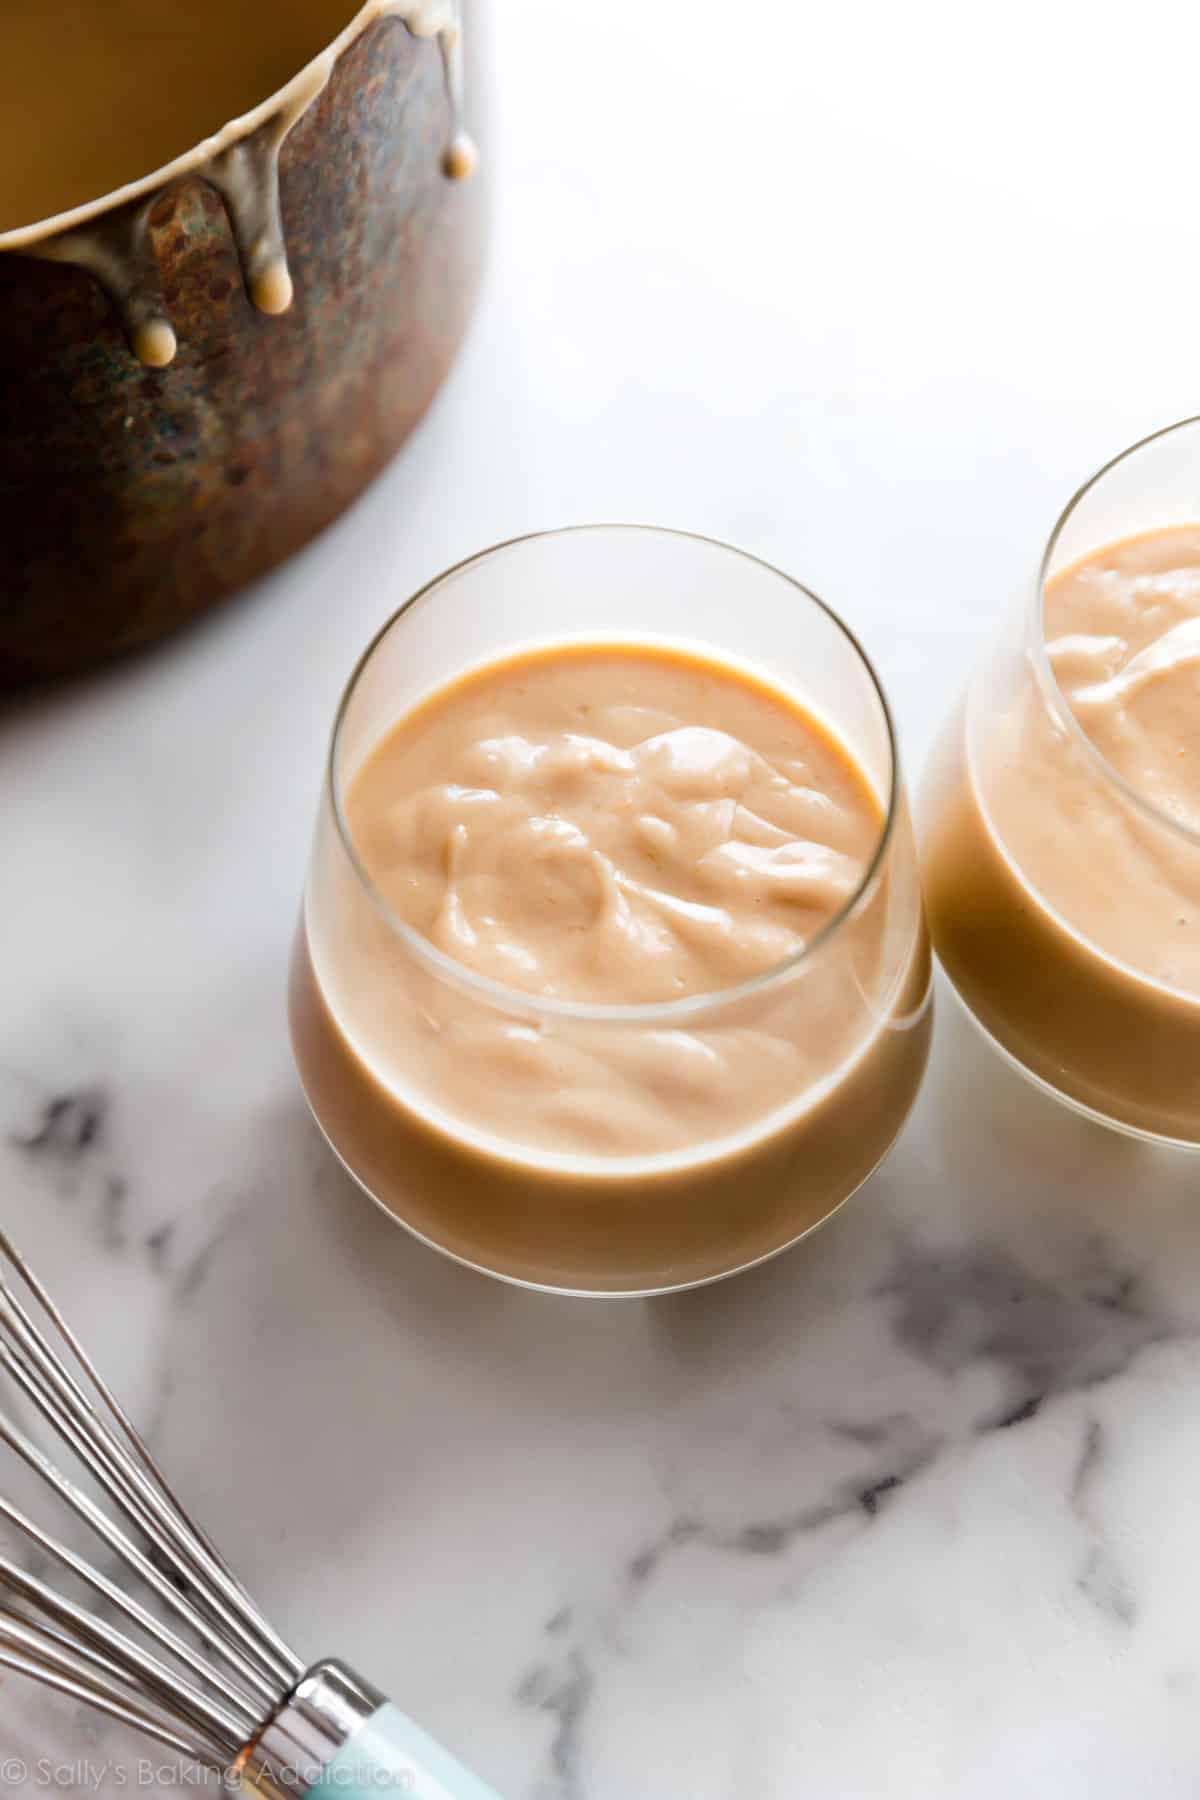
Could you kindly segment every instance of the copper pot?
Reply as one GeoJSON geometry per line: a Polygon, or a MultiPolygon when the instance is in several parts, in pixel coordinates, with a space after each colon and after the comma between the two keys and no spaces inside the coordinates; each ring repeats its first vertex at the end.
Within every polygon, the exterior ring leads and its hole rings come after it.
{"type": "Polygon", "coordinates": [[[156,265],[179,349],[169,367],[148,369],[134,357],[118,311],[93,273],[25,251],[0,255],[0,684],[66,671],[155,639],[275,566],[337,516],[393,455],[428,406],[455,355],[475,294],[480,259],[481,207],[478,183],[448,180],[443,164],[453,120],[438,44],[413,34],[401,16],[383,14],[365,25],[338,56],[326,85],[282,141],[278,189],[295,301],[281,317],[267,316],[251,303],[221,194],[197,169],[104,214],[105,229],[141,232],[156,265]]]}

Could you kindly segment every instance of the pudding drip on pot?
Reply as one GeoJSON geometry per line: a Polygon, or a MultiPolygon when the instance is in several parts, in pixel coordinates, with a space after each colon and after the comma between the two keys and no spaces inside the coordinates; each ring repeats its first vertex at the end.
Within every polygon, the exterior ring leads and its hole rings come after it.
{"type": "MultiPolygon", "coordinates": [[[[84,39],[97,30],[94,16],[61,6],[37,15],[22,10],[5,35],[23,45],[29,68],[10,60],[9,80],[26,88],[9,94],[0,71],[0,119],[27,111],[37,53],[54,40],[72,47],[85,70],[89,106],[72,111],[57,52],[49,97],[60,111],[43,126],[46,159],[25,168],[17,199],[0,184],[0,249],[87,269],[103,287],[121,320],[132,351],[149,368],[170,364],[177,346],[153,248],[150,213],[165,189],[187,178],[210,183],[223,200],[250,299],[266,315],[286,312],[294,295],[280,210],[279,157],[284,140],[324,89],[342,52],[379,17],[396,16],[416,38],[435,40],[441,55],[451,119],[440,165],[447,179],[462,180],[473,172],[477,154],[462,125],[461,0],[370,0],[339,30],[348,8],[320,0],[284,9],[290,37],[268,11],[262,25],[265,41],[247,50],[243,8],[191,8],[199,22],[194,36],[178,35],[172,43],[173,60],[195,45],[190,76],[155,62],[164,40],[156,31],[161,0],[124,0],[107,14],[103,42],[122,81],[137,80],[139,95],[146,87],[147,118],[126,132],[121,119],[120,90],[111,104],[93,85],[106,77],[103,64],[93,73],[97,47],[84,39]],[[172,153],[179,130],[207,129],[186,114],[209,100],[242,109],[214,132],[172,153]],[[229,67],[229,84],[214,95],[212,87],[223,21],[245,67],[229,67]],[[25,198],[43,215],[32,224],[12,225],[8,213],[25,198]],[[123,162],[139,149],[158,164],[147,175],[123,162]],[[256,78],[267,84],[267,97],[245,109],[256,78]],[[107,187],[100,198],[87,198],[94,179],[107,187]],[[93,158],[86,133],[101,130],[93,158]],[[56,135],[68,146],[55,162],[56,135]]],[[[173,16],[190,27],[190,12],[173,16]]]]}

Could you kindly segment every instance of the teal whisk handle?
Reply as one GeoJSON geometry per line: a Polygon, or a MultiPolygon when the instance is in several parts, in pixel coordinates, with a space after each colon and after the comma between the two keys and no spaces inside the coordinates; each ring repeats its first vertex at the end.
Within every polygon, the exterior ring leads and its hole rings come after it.
{"type": "Polygon", "coordinates": [[[385,1703],[347,1741],[310,1792],[313,1797],[340,1796],[342,1800],[445,1800],[499,1800],[494,1791],[464,1768],[395,1706],[385,1703]]]}
{"type": "Polygon", "coordinates": [[[326,1662],[312,1668],[243,1750],[232,1771],[243,1790],[267,1800],[363,1800],[500,1800],[493,1790],[466,1769],[396,1707],[341,1664],[326,1662]]]}

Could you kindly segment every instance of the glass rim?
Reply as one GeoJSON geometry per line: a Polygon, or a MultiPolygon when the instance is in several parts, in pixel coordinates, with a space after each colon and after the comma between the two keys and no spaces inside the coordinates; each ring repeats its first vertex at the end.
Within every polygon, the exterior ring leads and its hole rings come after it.
{"type": "Polygon", "coordinates": [[[1154,803],[1121,774],[1086,733],[1069,704],[1052,667],[1046,649],[1044,613],[1050,562],[1065,530],[1081,503],[1113,470],[1149,446],[1187,428],[1200,426],[1200,415],[1191,415],[1147,434],[1109,458],[1071,496],[1062,509],[1050,533],[1039,566],[1034,597],[1032,658],[1038,682],[1057,722],[1064,728],[1100,775],[1138,813],[1157,826],[1162,826],[1191,846],[1200,850],[1200,830],[1173,816],[1154,803]]]}
{"type": "Polygon", "coordinates": [[[590,522],[526,532],[484,547],[442,570],[405,599],[375,632],[353,666],[336,709],[325,765],[325,788],[338,836],[355,877],[375,912],[406,948],[438,976],[497,1010],[534,1018],[550,1018],[594,1025],[654,1025],[673,1026],[762,993],[791,977],[825,948],[864,903],[879,880],[894,833],[902,796],[901,764],[894,720],[882,682],[856,634],[826,602],[776,565],[714,537],[670,527],[624,522],[590,522]],[[346,816],[339,760],[345,724],[359,682],[386,637],[410,610],[460,573],[505,551],[547,539],[598,533],[661,536],[707,547],[752,564],[783,581],[830,620],[863,668],[882,713],[890,763],[888,791],[877,839],[854,891],[799,950],[736,984],[664,1002],[600,1003],[564,1000],[531,993],[474,971],[436,946],[394,911],[372,880],[358,854],[346,816]]]}

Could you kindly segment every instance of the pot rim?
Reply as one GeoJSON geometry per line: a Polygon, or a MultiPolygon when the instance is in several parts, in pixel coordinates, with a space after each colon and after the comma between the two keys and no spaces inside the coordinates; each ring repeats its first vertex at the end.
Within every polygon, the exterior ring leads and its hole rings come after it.
{"type": "Polygon", "coordinates": [[[217,131],[144,176],[71,209],[0,233],[0,252],[29,250],[142,200],[150,201],[173,183],[195,174],[207,163],[277,119],[282,127],[275,148],[279,148],[295,125],[326,86],[340,57],[377,18],[398,16],[414,36],[431,38],[455,21],[457,10],[453,0],[446,0],[445,16],[433,0],[364,0],[342,30],[288,81],[251,110],[228,121],[217,131]]]}

